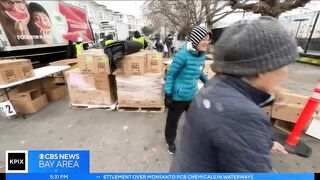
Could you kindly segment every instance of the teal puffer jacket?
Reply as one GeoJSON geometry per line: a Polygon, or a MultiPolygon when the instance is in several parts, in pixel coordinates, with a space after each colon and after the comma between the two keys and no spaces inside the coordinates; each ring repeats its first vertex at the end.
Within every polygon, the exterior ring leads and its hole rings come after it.
{"type": "Polygon", "coordinates": [[[205,65],[205,61],[206,53],[203,52],[201,53],[194,51],[188,51],[186,47],[182,48],[175,56],[166,76],[165,91],[166,94],[171,94],[174,101],[191,101],[195,95],[198,89],[198,78],[204,83],[208,80],[206,76],[203,72],[205,65]]]}

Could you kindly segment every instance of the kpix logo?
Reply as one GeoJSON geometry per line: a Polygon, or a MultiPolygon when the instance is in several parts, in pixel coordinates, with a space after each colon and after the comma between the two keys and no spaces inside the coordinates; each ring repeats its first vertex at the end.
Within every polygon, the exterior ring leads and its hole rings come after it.
{"type": "Polygon", "coordinates": [[[28,151],[26,150],[10,150],[6,151],[6,173],[28,173],[28,151]]]}

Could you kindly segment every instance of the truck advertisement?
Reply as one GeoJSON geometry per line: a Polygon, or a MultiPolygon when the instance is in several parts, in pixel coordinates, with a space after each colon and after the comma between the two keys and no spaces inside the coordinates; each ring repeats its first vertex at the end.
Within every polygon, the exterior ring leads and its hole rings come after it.
{"type": "Polygon", "coordinates": [[[92,32],[91,28],[89,24],[85,10],[59,1],[36,1],[14,0],[0,0],[0,39],[4,45],[5,49],[27,49],[31,46],[38,45],[42,47],[45,46],[62,45],[66,44],[70,41],[76,42],[79,36],[86,42],[93,41],[92,32]]]}

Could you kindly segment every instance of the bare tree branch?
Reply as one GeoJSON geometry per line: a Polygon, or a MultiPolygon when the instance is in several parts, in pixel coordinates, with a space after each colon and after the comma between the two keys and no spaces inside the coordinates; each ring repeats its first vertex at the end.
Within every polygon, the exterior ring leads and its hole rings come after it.
{"type": "Polygon", "coordinates": [[[285,2],[281,3],[281,8],[283,11],[283,12],[292,10],[293,9],[300,7],[304,7],[305,5],[311,1],[312,0],[294,0],[296,1],[290,0],[286,0],[285,2]]]}
{"type": "Polygon", "coordinates": [[[238,0],[230,0],[231,8],[234,9],[242,9],[246,11],[250,11],[254,13],[260,14],[264,16],[270,16],[278,18],[283,12],[289,11],[296,8],[305,6],[307,3],[311,1],[312,0],[284,0],[286,1],[282,2],[279,0],[260,0],[257,2],[248,4],[242,3],[238,0]]]}

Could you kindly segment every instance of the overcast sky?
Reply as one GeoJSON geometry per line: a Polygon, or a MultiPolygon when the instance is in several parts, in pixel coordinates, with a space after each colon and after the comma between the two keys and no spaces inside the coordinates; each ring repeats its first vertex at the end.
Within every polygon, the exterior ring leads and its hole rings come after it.
{"type": "Polygon", "coordinates": [[[119,11],[119,12],[127,14],[136,16],[137,17],[141,17],[142,12],[142,8],[143,4],[145,1],[141,0],[142,1],[125,1],[117,0],[119,1],[113,0],[95,0],[97,3],[105,5],[109,9],[113,10],[114,11],[119,11]]]}
{"type": "MultiPolygon", "coordinates": [[[[142,8],[143,4],[145,1],[144,0],[136,1],[132,1],[112,0],[94,0],[98,3],[101,4],[106,5],[108,9],[110,9],[114,11],[118,11],[122,13],[133,15],[134,15],[139,18],[142,16],[142,8]]],[[[305,8],[300,8],[297,10],[292,11],[289,13],[287,14],[294,14],[303,12],[305,9],[312,10],[320,10],[320,1],[316,1],[314,0],[310,2],[312,3],[308,3],[305,8]]]]}

